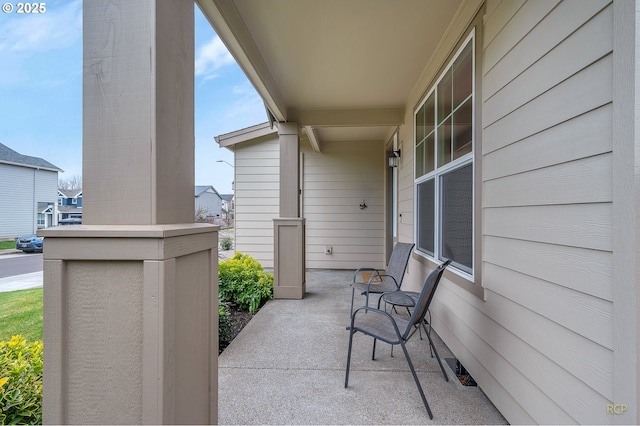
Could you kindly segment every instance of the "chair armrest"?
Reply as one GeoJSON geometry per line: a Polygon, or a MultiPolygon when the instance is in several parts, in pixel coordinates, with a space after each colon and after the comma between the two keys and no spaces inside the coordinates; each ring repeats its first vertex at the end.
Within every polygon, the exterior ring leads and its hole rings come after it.
{"type": "Polygon", "coordinates": [[[392,279],[398,290],[400,286],[394,277],[390,275],[386,274],[382,274],[378,273],[371,276],[367,283],[367,290],[365,291],[369,292],[372,284],[375,286],[377,284],[383,281],[383,277],[388,277],[392,279]],[[374,283],[373,279],[379,279],[379,281],[374,283]]]}
{"type": "MultiPolygon", "coordinates": [[[[358,281],[357,280],[358,274],[360,274],[362,272],[375,272],[375,274],[380,274],[381,272],[381,270],[374,268],[364,267],[356,270],[353,277],[353,283],[359,282],[358,281]]],[[[365,281],[360,281],[360,282],[364,282],[365,281]]]]}

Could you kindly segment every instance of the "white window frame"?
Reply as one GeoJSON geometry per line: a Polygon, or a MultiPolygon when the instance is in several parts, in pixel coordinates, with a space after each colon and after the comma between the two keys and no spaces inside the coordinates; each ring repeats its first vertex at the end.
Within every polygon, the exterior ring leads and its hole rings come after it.
{"type": "MultiPolygon", "coordinates": [[[[470,32],[452,58],[415,109],[413,115],[413,127],[414,139],[413,143],[414,159],[414,239],[416,243],[415,252],[419,255],[436,263],[440,263],[442,235],[442,226],[441,219],[442,201],[441,176],[471,163],[473,180],[472,185],[472,229],[471,234],[473,239],[472,250],[471,273],[458,268],[451,264],[449,270],[467,280],[474,281],[475,277],[475,262],[476,256],[475,249],[476,227],[475,212],[476,208],[475,179],[476,174],[474,157],[476,148],[476,119],[477,115],[476,106],[476,54],[475,27],[470,32]],[[434,143],[434,158],[436,162],[434,170],[417,177],[416,145],[417,133],[417,122],[416,118],[417,114],[429,98],[436,90],[439,84],[459,56],[468,44],[471,44],[472,54],[472,93],[471,97],[472,109],[472,148],[470,152],[442,166],[437,167],[438,149],[438,137],[437,133],[438,123],[434,123],[435,128],[434,143]],[[434,178],[434,197],[436,204],[434,210],[434,255],[421,251],[418,245],[419,239],[419,224],[418,185],[434,178]]],[[[438,94],[436,91],[434,99],[434,107],[437,111],[438,94]]]]}

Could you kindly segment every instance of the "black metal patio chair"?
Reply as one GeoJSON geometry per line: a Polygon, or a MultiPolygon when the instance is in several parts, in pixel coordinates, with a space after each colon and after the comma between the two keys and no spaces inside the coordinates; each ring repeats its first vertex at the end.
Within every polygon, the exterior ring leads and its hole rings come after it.
{"type": "Polygon", "coordinates": [[[388,291],[399,290],[404,276],[411,253],[415,244],[411,243],[396,243],[392,252],[387,269],[383,271],[379,269],[367,267],[360,268],[355,271],[352,284],[352,294],[350,314],[354,313],[353,312],[354,299],[356,290],[366,297],[365,307],[369,305],[369,294],[381,294],[388,291]],[[362,280],[363,272],[371,274],[366,280],[362,280]]]}
{"type": "MultiPolygon", "coordinates": [[[[424,324],[425,317],[440,280],[450,261],[450,259],[431,272],[427,278],[409,319],[375,308],[364,306],[352,313],[349,329],[349,342],[345,381],[345,389],[348,385],[353,337],[357,331],[373,337],[372,361],[375,358],[376,341],[380,340],[391,345],[397,344],[401,346],[420,395],[430,419],[434,419],[405,344],[414,334],[416,330],[424,324]]],[[[434,348],[430,335],[429,337],[429,344],[434,348]]]]}

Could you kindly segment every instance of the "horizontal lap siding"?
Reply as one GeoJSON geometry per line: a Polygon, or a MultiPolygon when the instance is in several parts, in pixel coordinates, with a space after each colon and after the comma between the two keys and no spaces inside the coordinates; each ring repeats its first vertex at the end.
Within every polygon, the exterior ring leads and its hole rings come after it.
{"type": "Polygon", "coordinates": [[[252,141],[236,145],[235,153],[235,219],[236,235],[235,250],[241,252],[250,254],[265,267],[273,268],[273,219],[279,216],[279,137],[275,135],[271,138],[266,140],[252,141]]]}
{"type": "MultiPolygon", "coordinates": [[[[606,404],[613,400],[613,196],[613,117],[612,98],[613,76],[613,15],[610,0],[561,1],[557,0],[488,0],[485,5],[481,84],[482,92],[482,195],[475,201],[481,203],[482,217],[475,221],[482,234],[480,251],[485,301],[444,278],[431,310],[434,328],[510,423],[610,423],[614,419],[606,414],[606,404]]],[[[414,241],[413,123],[413,105],[407,105],[408,112],[400,134],[405,140],[400,171],[399,213],[404,215],[399,229],[401,241],[414,241]]],[[[414,260],[410,262],[404,286],[417,289],[429,270],[425,263],[414,260]]],[[[417,87],[423,93],[430,87],[417,87]]]]}
{"type": "Polygon", "coordinates": [[[486,303],[468,298],[457,288],[446,285],[436,317],[444,325],[456,310],[451,333],[468,335],[468,340],[458,338],[462,344],[491,377],[490,382],[510,394],[524,413],[514,414],[512,421],[531,419],[539,423],[609,423],[605,406],[613,398],[612,283],[612,8],[607,1],[544,1],[519,4],[500,1],[485,22],[486,38],[483,59],[483,212],[482,231],[483,284],[487,291],[486,303]],[[498,365],[505,362],[514,372],[505,375],[498,365]],[[466,301],[470,306],[459,309],[466,301]]]}
{"type": "MultiPolygon", "coordinates": [[[[402,155],[400,159],[398,178],[399,191],[398,192],[398,213],[400,217],[398,219],[398,233],[399,241],[414,241],[413,229],[414,215],[414,191],[413,187],[414,177],[414,151],[411,139],[405,138],[400,146],[402,155]]],[[[410,115],[405,118],[406,122],[413,124],[412,114],[409,110],[410,115]]],[[[400,137],[403,137],[404,132],[400,131],[400,137]]]]}
{"type": "Polygon", "coordinates": [[[43,202],[54,204],[57,202],[58,173],[53,171],[41,170],[37,170],[35,173],[35,199],[36,203],[43,202]]]}
{"type": "Polygon", "coordinates": [[[0,197],[2,201],[0,203],[0,238],[14,238],[25,234],[29,234],[33,232],[36,218],[34,202],[39,201],[34,199],[34,175],[37,171],[35,169],[4,164],[0,164],[0,197]]]}
{"type": "Polygon", "coordinates": [[[306,220],[306,263],[308,268],[321,268],[352,269],[365,265],[375,267],[382,267],[384,263],[384,175],[380,172],[384,167],[384,155],[382,142],[329,142],[323,143],[322,153],[312,152],[309,145],[303,145],[304,159],[303,209],[306,220]],[[330,246],[334,249],[331,255],[325,255],[324,246],[330,246]],[[360,205],[365,200],[367,208],[361,210],[360,205]]]}

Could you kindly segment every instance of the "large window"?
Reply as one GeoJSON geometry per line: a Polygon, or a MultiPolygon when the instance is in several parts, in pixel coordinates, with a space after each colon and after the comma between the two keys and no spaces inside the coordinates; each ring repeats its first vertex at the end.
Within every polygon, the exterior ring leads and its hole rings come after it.
{"type": "Polygon", "coordinates": [[[473,191],[474,103],[474,72],[475,66],[474,35],[473,31],[439,77],[415,113],[415,156],[416,242],[417,250],[427,256],[440,261],[452,259],[452,266],[473,277],[473,222],[474,200],[473,191]]]}

